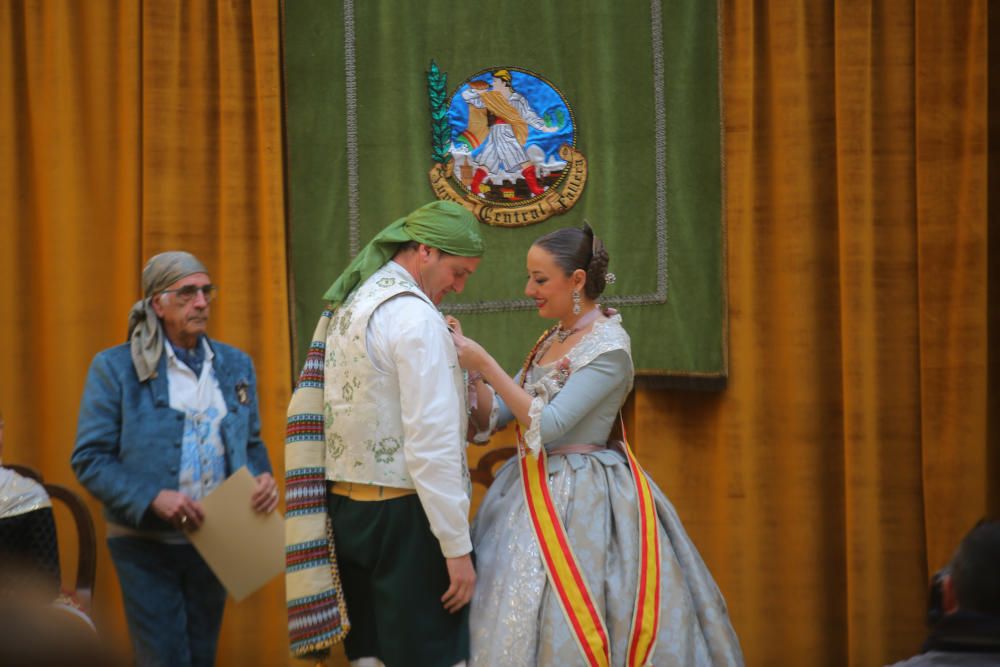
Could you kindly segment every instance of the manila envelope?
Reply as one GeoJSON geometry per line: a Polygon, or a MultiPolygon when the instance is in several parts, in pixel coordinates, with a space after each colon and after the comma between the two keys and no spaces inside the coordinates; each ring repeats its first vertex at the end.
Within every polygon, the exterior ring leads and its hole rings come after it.
{"type": "Polygon", "coordinates": [[[253,511],[250,500],[256,482],[246,467],[242,467],[201,501],[206,519],[198,530],[186,535],[233,598],[238,602],[257,590],[278,574],[285,570],[284,519],[277,510],[267,516],[253,511]]]}

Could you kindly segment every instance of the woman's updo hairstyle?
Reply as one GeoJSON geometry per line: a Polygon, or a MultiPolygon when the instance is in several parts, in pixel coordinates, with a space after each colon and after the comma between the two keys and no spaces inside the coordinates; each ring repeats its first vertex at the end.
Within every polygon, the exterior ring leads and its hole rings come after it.
{"type": "Polygon", "coordinates": [[[550,253],[559,267],[569,276],[578,269],[584,270],[587,276],[584,291],[587,299],[596,300],[605,290],[609,256],[603,242],[596,236],[588,224],[584,223],[582,228],[571,227],[558,229],[543,236],[536,240],[533,245],[540,247],[550,253]]]}

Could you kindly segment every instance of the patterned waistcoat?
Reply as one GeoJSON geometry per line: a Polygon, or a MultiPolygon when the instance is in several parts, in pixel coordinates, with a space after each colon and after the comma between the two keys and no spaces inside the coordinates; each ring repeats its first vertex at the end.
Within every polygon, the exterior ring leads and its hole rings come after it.
{"type": "MultiPolygon", "coordinates": [[[[363,284],[334,312],[326,342],[324,397],[324,428],[326,447],[326,475],[329,480],[367,483],[406,488],[415,487],[404,463],[399,377],[392,373],[380,373],[369,358],[366,345],[366,333],[369,320],[375,309],[389,299],[403,293],[417,295],[434,308],[433,304],[416,284],[388,271],[379,270],[363,284]]],[[[410,391],[452,391],[464,406],[464,381],[455,352],[450,350],[454,382],[450,387],[406,388],[410,391]]],[[[464,460],[464,443],[455,443],[464,460]]],[[[462,423],[460,433],[465,434],[466,425],[462,423]]]]}

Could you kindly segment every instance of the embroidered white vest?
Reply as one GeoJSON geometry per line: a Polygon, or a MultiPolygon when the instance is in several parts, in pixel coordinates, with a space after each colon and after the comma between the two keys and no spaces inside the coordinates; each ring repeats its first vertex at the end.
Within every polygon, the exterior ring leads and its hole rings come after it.
{"type": "MultiPolygon", "coordinates": [[[[326,478],[333,481],[357,482],[407,488],[415,488],[406,467],[403,449],[404,434],[401,416],[400,391],[397,374],[378,372],[367,353],[366,333],[370,317],[377,307],[389,299],[403,293],[413,294],[435,307],[416,284],[390,272],[381,269],[353,292],[333,314],[326,341],[324,380],[324,430],[326,446],[326,478]]],[[[452,387],[420,388],[433,391],[454,391],[466,421],[464,378],[454,350],[449,350],[454,382],[452,387]]],[[[465,442],[456,443],[466,469],[465,442]]],[[[462,423],[459,431],[463,438],[468,423],[462,423]]]]}

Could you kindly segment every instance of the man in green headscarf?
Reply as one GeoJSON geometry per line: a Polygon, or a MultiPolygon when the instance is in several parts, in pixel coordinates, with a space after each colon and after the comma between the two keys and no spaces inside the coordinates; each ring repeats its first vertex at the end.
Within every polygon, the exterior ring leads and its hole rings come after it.
{"type": "Polygon", "coordinates": [[[336,602],[346,600],[351,630],[344,643],[348,658],[354,663],[438,667],[464,664],[469,652],[467,613],[475,582],[468,522],[470,487],[465,453],[467,420],[465,383],[446,324],[436,307],[449,292],[461,292],[486,248],[476,218],[465,208],[452,202],[437,201],[419,208],[385,228],[356,257],[325,294],[332,310],[321,318],[299,387],[291,400],[286,448],[287,491],[289,499],[287,592],[293,654],[322,653],[348,625],[336,602]],[[327,511],[334,535],[339,581],[329,579],[330,563],[314,557],[316,543],[326,538],[325,525],[313,515],[327,511]],[[316,484],[316,470],[323,470],[326,486],[316,484]],[[292,516],[292,503],[304,508],[292,516]],[[318,614],[319,606],[334,611],[318,614]]]}
{"type": "MultiPolygon", "coordinates": [[[[485,244],[473,214],[459,204],[447,201],[436,201],[418,208],[408,215],[395,221],[376,235],[354,259],[327,291],[324,296],[332,309],[342,303],[352,291],[403,250],[414,248],[419,244],[438,251],[438,257],[450,255],[475,261],[472,271],[485,251],[485,244]]],[[[436,299],[435,304],[439,303],[443,294],[436,299]]],[[[419,274],[413,274],[413,278],[419,280],[419,274]]],[[[428,296],[435,297],[425,290],[428,296]]]]}

